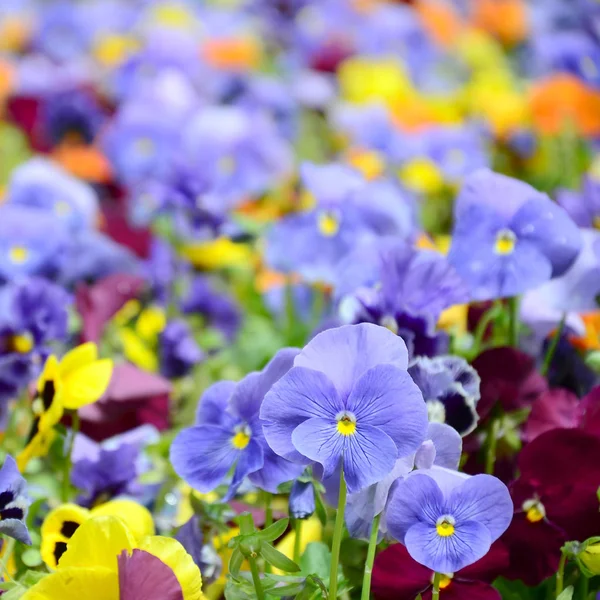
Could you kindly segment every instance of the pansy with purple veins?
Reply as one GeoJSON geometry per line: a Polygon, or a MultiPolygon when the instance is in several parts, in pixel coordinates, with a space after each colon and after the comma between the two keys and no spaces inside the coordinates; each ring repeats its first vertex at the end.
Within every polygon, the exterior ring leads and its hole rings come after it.
{"type": "Polygon", "coordinates": [[[554,277],[562,275],[574,262],[581,248],[581,236],[579,230],[564,210],[544,194],[522,182],[486,169],[475,172],[467,178],[455,204],[455,228],[448,258],[450,262],[469,285],[473,299],[482,300],[515,296],[535,287],[554,277]]]}
{"type": "Polygon", "coordinates": [[[426,473],[417,471],[398,484],[390,501],[387,512],[387,525],[389,533],[404,545],[414,560],[438,573],[453,573],[475,562],[487,554],[492,543],[502,535],[512,520],[513,504],[507,487],[498,479],[489,475],[470,476],[460,473],[443,469],[431,469],[426,473]]]}
{"type": "Polygon", "coordinates": [[[260,414],[266,439],[271,448],[280,456],[306,465],[316,463],[322,466],[324,480],[333,476],[341,465],[349,493],[354,493],[381,480],[391,472],[398,459],[409,455],[417,449],[425,437],[427,426],[426,408],[420,392],[407,373],[408,353],[403,340],[386,329],[370,324],[359,324],[330,329],[313,338],[295,359],[293,368],[277,382],[265,397],[260,414]]]}
{"type": "Polygon", "coordinates": [[[278,486],[299,476],[303,470],[302,466],[291,462],[274,453],[265,441],[259,411],[265,395],[274,383],[280,379],[291,368],[298,350],[285,347],[277,353],[263,371],[249,374],[239,382],[221,381],[209,387],[202,396],[198,407],[195,426],[183,430],[175,439],[171,447],[170,458],[176,472],[192,487],[202,492],[210,492],[226,481],[227,474],[233,467],[233,476],[225,497],[226,501],[233,498],[246,477],[257,487],[276,494],[278,486]]]}
{"type": "Polygon", "coordinates": [[[30,503],[26,496],[26,482],[19,472],[15,460],[11,455],[7,455],[0,471],[0,533],[13,538],[25,544],[31,544],[31,539],[25,521],[30,503]]]}

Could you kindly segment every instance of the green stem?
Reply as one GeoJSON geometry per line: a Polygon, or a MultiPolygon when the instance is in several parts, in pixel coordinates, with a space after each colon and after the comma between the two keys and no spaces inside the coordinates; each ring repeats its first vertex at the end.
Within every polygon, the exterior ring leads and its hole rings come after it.
{"type": "Polygon", "coordinates": [[[298,519],[294,519],[294,524],[295,536],[294,541],[293,558],[294,562],[299,563],[301,552],[302,530],[302,520],[298,519]]]}
{"type": "Polygon", "coordinates": [[[344,521],[347,490],[342,466],[340,470],[340,486],[338,504],[332,544],[332,557],[330,577],[329,600],[335,600],[337,597],[338,575],[338,566],[340,554],[341,543],[344,525],[344,521]]]}
{"type": "Polygon", "coordinates": [[[556,577],[556,599],[562,593],[564,585],[564,575],[565,567],[567,559],[567,555],[563,550],[559,564],[558,571],[556,577]]]}
{"type": "Polygon", "coordinates": [[[361,600],[369,600],[371,587],[372,570],[376,552],[379,530],[379,526],[381,518],[381,512],[374,517],[371,527],[371,531],[368,548],[367,558],[364,571],[362,592],[361,596],[361,600]]]}
{"type": "Polygon", "coordinates": [[[260,575],[256,560],[255,558],[249,557],[248,560],[250,567],[253,581],[255,589],[256,595],[257,600],[264,600],[265,596],[260,577],[260,575]]]}
{"type": "MultiPolygon", "coordinates": [[[[272,496],[269,492],[263,491],[264,496],[265,516],[265,528],[269,527],[273,522],[273,512],[271,503],[272,499],[272,496]]],[[[272,570],[271,565],[265,561],[265,572],[269,574],[272,570]]]]}
{"type": "Polygon", "coordinates": [[[546,352],[541,370],[541,374],[545,376],[547,374],[550,367],[551,363],[565,326],[567,314],[568,313],[564,312],[558,327],[553,336],[549,346],[546,352]]]}
{"type": "Polygon", "coordinates": [[[497,439],[500,426],[500,422],[496,417],[491,423],[487,438],[486,465],[485,473],[488,474],[493,475],[496,461],[497,439]]]}
{"type": "Polygon", "coordinates": [[[483,315],[480,319],[477,325],[471,350],[471,355],[475,358],[479,355],[481,348],[488,326],[495,320],[499,313],[499,305],[492,305],[483,315]]]}
{"type": "Polygon", "coordinates": [[[587,600],[587,597],[589,593],[589,578],[582,574],[581,575],[581,582],[579,588],[580,595],[581,600],[587,600]]]}
{"type": "Polygon", "coordinates": [[[434,575],[433,585],[432,596],[432,600],[439,600],[439,592],[440,586],[441,574],[436,572],[434,575]]]}
{"type": "Polygon", "coordinates": [[[519,296],[515,296],[508,299],[509,315],[509,326],[508,345],[514,347],[518,347],[519,321],[519,296]]]}
{"type": "Polygon", "coordinates": [[[70,476],[72,463],[71,458],[75,439],[80,427],[80,422],[77,410],[72,412],[71,435],[64,462],[64,466],[62,486],[62,502],[69,502],[71,491],[70,476]]]}

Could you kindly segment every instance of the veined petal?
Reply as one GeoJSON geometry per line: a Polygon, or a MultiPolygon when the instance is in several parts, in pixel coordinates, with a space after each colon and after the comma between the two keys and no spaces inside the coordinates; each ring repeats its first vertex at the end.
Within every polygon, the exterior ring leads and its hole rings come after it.
{"type": "Polygon", "coordinates": [[[361,423],[357,425],[355,433],[347,437],[343,455],[344,475],[349,493],[356,493],[372,484],[379,482],[392,471],[396,463],[397,455],[397,450],[393,440],[381,429],[361,423]]]}
{"type": "Polygon", "coordinates": [[[245,477],[261,468],[264,463],[264,457],[262,448],[259,442],[255,439],[251,439],[246,447],[240,452],[235,468],[232,481],[228,491],[223,500],[228,501],[234,497],[239,487],[242,483],[245,477]]]}
{"type": "Polygon", "coordinates": [[[427,409],[421,392],[408,373],[390,364],[382,364],[374,367],[365,372],[353,388],[347,402],[347,409],[355,414],[358,427],[365,425],[375,427],[384,432],[392,439],[398,450],[398,457],[407,456],[416,450],[424,440],[427,429],[427,409]]]}
{"type": "Polygon", "coordinates": [[[483,524],[474,521],[456,523],[453,535],[442,537],[437,532],[435,524],[423,523],[416,523],[407,531],[404,542],[409,553],[416,561],[439,573],[454,573],[482,558],[488,551],[491,545],[491,539],[489,531],[483,524]]]}
{"type": "Polygon", "coordinates": [[[345,444],[345,437],[337,431],[337,426],[335,420],[315,417],[307,420],[296,427],[292,434],[292,442],[299,453],[313,461],[320,463],[324,468],[323,478],[326,479],[331,476],[341,460],[345,444]]]}
{"type": "Polygon", "coordinates": [[[294,367],[276,383],[266,395],[261,407],[260,418],[264,421],[263,426],[264,435],[269,445],[276,453],[285,458],[298,462],[307,462],[303,456],[292,443],[292,433],[302,422],[312,418],[321,418],[333,420],[337,413],[345,408],[332,382],[321,372],[301,367],[294,367]]]}
{"type": "Polygon", "coordinates": [[[233,381],[220,381],[213,384],[206,389],[202,395],[196,411],[196,425],[226,425],[223,421],[226,414],[226,409],[230,398],[236,387],[237,383],[233,381]]]}
{"type": "Polygon", "coordinates": [[[239,456],[240,451],[235,448],[232,444],[233,433],[229,430],[212,425],[203,425],[185,429],[179,433],[172,443],[170,451],[170,460],[177,474],[196,490],[205,493],[209,492],[216,488],[222,481],[239,456]]]}
{"type": "Polygon", "coordinates": [[[432,440],[435,447],[435,457],[434,464],[438,466],[450,469],[458,469],[462,448],[462,439],[457,431],[448,425],[440,423],[429,423],[428,428],[427,437],[432,440]]]}
{"type": "Polygon", "coordinates": [[[250,481],[256,486],[271,493],[276,493],[278,488],[282,483],[294,480],[301,475],[304,469],[304,465],[292,462],[276,454],[264,443],[263,449],[264,461],[262,468],[250,474],[249,477],[250,481]]]}
{"type": "Polygon", "coordinates": [[[64,408],[75,410],[98,400],[105,392],[112,376],[113,368],[113,363],[111,359],[99,360],[70,372],[63,379],[63,385],[61,393],[64,408]]]}

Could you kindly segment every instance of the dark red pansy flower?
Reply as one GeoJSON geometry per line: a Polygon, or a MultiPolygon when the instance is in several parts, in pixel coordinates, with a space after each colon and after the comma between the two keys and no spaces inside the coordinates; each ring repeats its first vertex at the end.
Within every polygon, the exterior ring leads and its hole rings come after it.
{"type": "MultiPolygon", "coordinates": [[[[431,600],[432,591],[433,571],[415,561],[402,544],[394,544],[382,552],[376,557],[373,570],[372,587],[376,600],[413,600],[421,592],[423,600],[431,600]]],[[[500,600],[500,594],[491,586],[491,582],[503,573],[509,563],[509,555],[507,549],[502,542],[497,541],[491,547],[487,555],[475,563],[453,574],[446,574],[442,579],[440,587],[440,596],[445,600],[459,600],[467,598],[471,600],[500,600]]]]}
{"type": "Polygon", "coordinates": [[[517,464],[520,476],[511,486],[511,494],[515,507],[515,518],[503,538],[509,549],[511,557],[507,577],[513,579],[521,579],[528,585],[536,585],[555,572],[560,558],[560,548],[566,540],[583,540],[600,532],[600,513],[598,509],[597,490],[600,485],[600,438],[578,429],[555,429],[542,434],[524,448],[519,455],[517,464]]]}
{"type": "Polygon", "coordinates": [[[170,425],[169,410],[169,400],[172,387],[170,382],[159,375],[146,372],[128,363],[124,363],[114,366],[112,379],[105,394],[98,402],[84,407],[79,410],[82,432],[98,442],[144,424],[152,424],[160,431],[166,430],[170,425]]]}
{"type": "Polygon", "coordinates": [[[533,401],[531,412],[524,427],[523,440],[530,442],[543,433],[559,428],[577,428],[580,423],[580,402],[576,395],[568,390],[560,388],[544,391],[533,401]]]}
{"type": "Polygon", "coordinates": [[[580,407],[579,424],[582,429],[589,433],[600,437],[600,386],[596,386],[581,400],[580,407]]]}
{"type": "Polygon", "coordinates": [[[514,411],[532,404],[538,396],[548,390],[547,380],[536,370],[534,359],[528,355],[514,348],[501,347],[485,351],[476,358],[473,364],[481,379],[480,391],[481,397],[477,405],[477,410],[481,420],[485,419],[497,404],[506,412],[514,411]]]}
{"type": "Polygon", "coordinates": [[[97,343],[100,339],[106,324],[128,301],[138,297],[146,282],[141,278],[133,275],[123,274],[112,274],[91,285],[81,284],[76,291],[75,301],[76,307],[82,319],[82,342],[92,341],[97,343]]]}

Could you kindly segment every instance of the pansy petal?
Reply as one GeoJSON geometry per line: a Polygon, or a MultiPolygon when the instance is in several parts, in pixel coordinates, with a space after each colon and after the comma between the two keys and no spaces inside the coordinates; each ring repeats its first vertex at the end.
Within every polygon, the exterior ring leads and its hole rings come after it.
{"type": "Polygon", "coordinates": [[[239,457],[236,464],[231,484],[228,491],[224,497],[224,501],[228,502],[234,497],[239,487],[243,482],[244,478],[250,474],[262,468],[264,461],[263,451],[261,446],[258,441],[254,439],[250,439],[247,446],[239,453],[239,457]]]}
{"type": "Polygon", "coordinates": [[[344,476],[350,494],[355,493],[381,480],[390,473],[396,464],[397,455],[396,446],[391,438],[379,428],[360,423],[356,429],[355,433],[347,437],[343,456],[344,476]]]}
{"type": "Polygon", "coordinates": [[[119,597],[119,583],[116,571],[105,567],[94,567],[86,568],[70,567],[60,569],[42,579],[22,596],[22,600],[53,600],[57,598],[64,600],[80,600],[84,598],[88,600],[102,600],[119,597]]]}
{"type": "Polygon", "coordinates": [[[386,433],[395,443],[400,457],[408,455],[416,450],[424,440],[427,429],[427,409],[420,390],[407,372],[389,364],[382,364],[374,367],[365,372],[353,388],[347,403],[347,409],[355,414],[358,426],[366,425],[375,427],[386,433]]]}
{"type": "Polygon", "coordinates": [[[251,373],[239,382],[231,398],[231,406],[234,413],[247,421],[254,419],[259,412],[261,405],[266,394],[278,380],[286,374],[293,366],[294,360],[300,351],[295,348],[282,348],[277,353],[261,372],[251,373]]]}
{"type": "Polygon", "coordinates": [[[338,432],[336,423],[333,419],[311,418],[298,425],[294,430],[292,436],[292,442],[299,453],[313,461],[320,463],[324,468],[323,479],[330,477],[340,462],[344,449],[344,436],[338,432]]]}
{"type": "Polygon", "coordinates": [[[237,383],[233,381],[226,380],[217,382],[207,388],[202,395],[196,411],[196,425],[227,425],[223,421],[228,402],[236,387],[237,383]]]}
{"type": "Polygon", "coordinates": [[[454,490],[448,500],[451,514],[460,522],[474,520],[485,525],[490,531],[492,541],[496,540],[509,527],[513,514],[513,504],[507,487],[498,479],[489,475],[476,475],[468,479],[459,487],[454,490]]]}
{"type": "Polygon", "coordinates": [[[411,556],[418,562],[439,573],[454,573],[482,558],[489,550],[491,543],[490,533],[486,526],[476,521],[467,521],[457,523],[453,534],[448,536],[440,536],[437,532],[435,524],[423,523],[417,523],[408,529],[404,542],[411,556]]]}
{"type": "Polygon", "coordinates": [[[403,542],[407,531],[417,522],[424,522],[434,525],[439,517],[443,512],[443,505],[444,499],[441,491],[436,482],[425,474],[417,473],[399,482],[392,494],[386,513],[386,519],[387,529],[394,539],[403,542]]]}
{"type": "Polygon", "coordinates": [[[70,373],[63,379],[62,397],[63,401],[63,406],[68,409],[75,410],[98,400],[105,392],[111,380],[113,369],[113,362],[109,359],[102,359],[94,362],[88,365],[81,367],[70,373]]]}
{"type": "Polygon", "coordinates": [[[383,327],[367,323],[356,325],[348,325],[324,331],[311,340],[296,358],[294,364],[299,367],[305,367],[323,372],[333,384],[343,398],[349,395],[357,380],[369,369],[380,364],[392,364],[401,369],[407,369],[408,352],[402,339],[383,327]]]}
{"type": "Polygon", "coordinates": [[[263,467],[249,475],[249,479],[253,484],[261,489],[275,494],[281,484],[295,479],[301,475],[305,467],[300,464],[291,462],[275,454],[266,444],[263,446],[264,462],[263,467]]]}
{"type": "Polygon", "coordinates": [[[64,355],[59,364],[58,369],[61,377],[64,377],[77,370],[96,361],[98,357],[98,350],[96,345],[92,342],[88,342],[75,347],[64,355]]]}
{"type": "Polygon", "coordinates": [[[333,420],[336,414],[345,409],[332,382],[321,372],[301,367],[294,367],[276,383],[266,395],[261,407],[260,418],[264,421],[263,426],[264,435],[269,445],[276,453],[285,458],[298,462],[306,462],[305,458],[295,450],[292,444],[292,433],[300,423],[311,418],[324,418],[328,417],[333,420]]]}
{"type": "Polygon", "coordinates": [[[239,456],[239,451],[232,444],[232,431],[211,425],[205,425],[185,429],[179,433],[172,443],[170,451],[170,460],[177,474],[195,489],[205,493],[214,490],[222,481],[239,456]]]}
{"type": "Polygon", "coordinates": [[[453,428],[448,425],[439,423],[430,423],[428,427],[427,437],[432,440],[435,447],[436,452],[434,464],[438,466],[457,470],[462,452],[462,440],[458,432],[453,428]]]}

